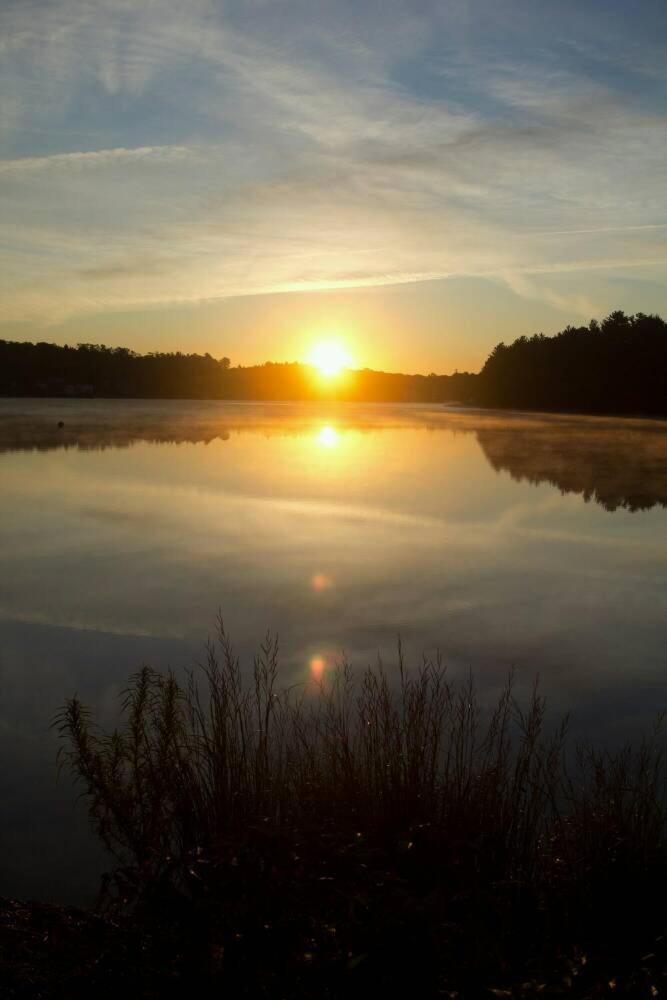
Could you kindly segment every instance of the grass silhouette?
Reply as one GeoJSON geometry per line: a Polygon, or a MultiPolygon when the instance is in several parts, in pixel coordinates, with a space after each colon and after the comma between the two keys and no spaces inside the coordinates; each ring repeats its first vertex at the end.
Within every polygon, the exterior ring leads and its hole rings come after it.
{"type": "Polygon", "coordinates": [[[187,982],[202,993],[225,986],[244,996],[350,996],[380,989],[417,989],[422,996],[477,997],[490,987],[500,995],[532,996],[550,989],[590,990],[628,970],[637,989],[636,956],[660,933],[667,858],[661,730],[637,746],[611,753],[588,746],[569,748],[566,722],[547,733],[544,701],[536,687],[523,707],[514,697],[511,677],[491,710],[482,706],[472,679],[456,684],[438,658],[408,670],[399,642],[397,667],[391,670],[380,661],[358,674],[344,661],[320,681],[285,690],[279,687],[278,641],[267,635],[250,671],[244,673],[221,620],[204,665],[180,684],[174,675],[142,667],[123,696],[123,728],[102,732],[77,698],[68,701],[56,723],[63,740],[60,757],[82,783],[94,828],[117,860],[106,898],[112,909],[130,914],[147,941],[140,961],[153,977],[187,982]]]}

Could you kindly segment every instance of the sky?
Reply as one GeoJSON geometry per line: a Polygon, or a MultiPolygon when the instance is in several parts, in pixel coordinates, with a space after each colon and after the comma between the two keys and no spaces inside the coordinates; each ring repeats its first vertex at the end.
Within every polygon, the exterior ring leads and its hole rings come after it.
{"type": "Polygon", "coordinates": [[[318,339],[340,339],[357,366],[410,371],[477,370],[497,341],[584,322],[617,309],[667,314],[667,2],[657,0],[228,0],[0,0],[0,339],[121,344],[140,350],[208,351],[238,364],[305,359],[318,339]]]}

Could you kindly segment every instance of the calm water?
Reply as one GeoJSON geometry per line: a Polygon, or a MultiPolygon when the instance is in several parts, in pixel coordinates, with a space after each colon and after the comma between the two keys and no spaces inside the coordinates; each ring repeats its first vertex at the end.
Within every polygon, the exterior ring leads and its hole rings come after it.
{"type": "Polygon", "coordinates": [[[142,662],[183,668],[198,658],[220,607],[241,655],[250,654],[267,628],[280,631],[285,682],[305,681],[317,660],[330,665],[343,650],[361,666],[383,649],[390,661],[397,632],[415,658],[439,647],[455,673],[473,668],[484,688],[495,689],[513,665],[523,686],[539,672],[553,710],[572,709],[575,733],[615,741],[642,730],[667,703],[667,425],[648,422],[511,415],[430,407],[292,405],[0,400],[0,596],[1,748],[0,893],[80,900],[90,894],[100,862],[66,780],[56,784],[49,722],[64,698],[76,691],[109,719],[124,681],[142,662]]]}

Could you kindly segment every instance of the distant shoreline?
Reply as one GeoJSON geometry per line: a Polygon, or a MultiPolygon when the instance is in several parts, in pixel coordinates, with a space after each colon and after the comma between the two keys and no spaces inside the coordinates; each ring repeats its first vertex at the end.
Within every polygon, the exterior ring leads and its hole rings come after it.
{"type": "Polygon", "coordinates": [[[667,414],[667,323],[658,316],[639,313],[630,317],[618,310],[600,321],[592,320],[588,326],[567,327],[555,335],[520,336],[510,344],[499,343],[491,351],[479,373],[461,372],[421,375],[343,368],[333,373],[312,365],[296,362],[233,367],[229,358],[178,352],[139,354],[127,348],[82,343],[75,347],[54,344],[0,341],[0,396],[18,398],[203,400],[263,402],[388,403],[471,406],[515,411],[664,419],[667,414]]]}
{"type": "Polygon", "coordinates": [[[629,412],[609,410],[555,409],[494,405],[475,402],[386,399],[300,398],[265,398],[192,396],[130,396],[108,395],[74,396],[49,395],[7,394],[0,393],[0,400],[24,400],[33,402],[56,401],[79,403],[112,402],[124,403],[141,402],[168,403],[221,403],[239,405],[332,406],[395,406],[438,407],[471,413],[486,414],[496,412],[506,415],[522,415],[554,417],[614,419],[663,423],[667,420],[667,413],[629,412]]]}

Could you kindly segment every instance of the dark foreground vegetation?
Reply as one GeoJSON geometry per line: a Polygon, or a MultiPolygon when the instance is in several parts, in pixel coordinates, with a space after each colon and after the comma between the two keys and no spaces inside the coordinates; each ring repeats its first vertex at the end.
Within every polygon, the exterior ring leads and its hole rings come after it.
{"type": "Polygon", "coordinates": [[[345,662],[321,681],[283,690],[278,685],[278,643],[267,637],[252,671],[244,675],[222,626],[206,662],[185,683],[144,667],[124,695],[124,723],[119,731],[101,732],[77,698],[68,701],[56,724],[63,739],[61,762],[79,778],[94,827],[117,861],[96,914],[6,904],[0,911],[0,944],[11,958],[3,968],[5,996],[151,996],[343,997],[411,994],[419,997],[658,996],[667,983],[666,836],[660,731],[639,746],[608,754],[590,747],[567,750],[565,725],[550,731],[538,690],[522,707],[514,698],[511,681],[488,712],[481,708],[472,682],[452,683],[439,660],[409,671],[399,648],[396,667],[371,666],[357,677],[345,662]]]}
{"type": "Polygon", "coordinates": [[[309,364],[270,364],[248,367],[231,367],[229,358],[214,359],[209,355],[173,353],[138,354],[128,349],[85,344],[75,347],[0,341],[0,395],[262,400],[335,400],[355,402],[456,402],[496,407],[584,413],[667,416],[667,324],[658,316],[639,313],[631,317],[618,310],[599,322],[593,319],[588,326],[568,327],[553,336],[518,337],[511,345],[500,343],[494,348],[479,374],[411,375],[364,370],[347,372],[337,378],[323,380],[309,364]]]}

